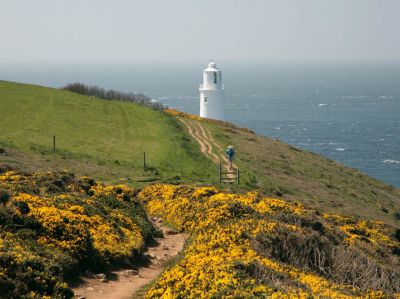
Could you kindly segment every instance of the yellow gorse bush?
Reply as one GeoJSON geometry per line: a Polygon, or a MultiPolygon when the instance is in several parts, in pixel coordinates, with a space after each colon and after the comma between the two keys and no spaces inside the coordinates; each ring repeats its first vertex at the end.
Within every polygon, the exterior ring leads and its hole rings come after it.
{"type": "Polygon", "coordinates": [[[58,199],[67,200],[66,195],[59,197],[56,196],[52,198],[40,197],[22,193],[13,197],[14,202],[23,202],[27,203],[30,209],[29,216],[32,216],[40,222],[45,230],[44,235],[38,241],[43,244],[50,244],[60,247],[75,256],[85,254],[89,249],[91,239],[94,250],[98,251],[100,255],[107,256],[129,256],[132,250],[141,248],[144,244],[143,238],[137,225],[125,215],[116,210],[110,212],[106,218],[96,215],[89,215],[82,206],[65,203],[55,206],[54,201],[58,199]],[[117,228],[112,224],[118,219],[124,223],[123,230],[117,228]]]}
{"type": "Polygon", "coordinates": [[[67,273],[77,273],[88,268],[95,271],[103,270],[106,265],[112,262],[123,262],[134,257],[133,253],[143,248],[145,239],[151,237],[154,230],[145,213],[144,209],[135,197],[137,191],[124,185],[108,186],[97,184],[93,179],[86,177],[78,178],[68,173],[27,173],[10,171],[0,175],[0,213],[0,290],[6,297],[37,298],[70,298],[73,294],[63,280],[67,273]]]}
{"type": "Polygon", "coordinates": [[[162,110],[166,113],[172,116],[179,116],[191,119],[197,120],[201,120],[202,118],[197,115],[190,114],[173,109],[169,108],[164,110],[162,110]]]}
{"type": "MultiPolygon", "coordinates": [[[[182,259],[175,265],[167,269],[148,292],[145,298],[308,298],[314,297],[327,298],[384,298],[391,296],[380,290],[362,290],[353,286],[334,282],[315,273],[302,270],[292,265],[283,263],[257,252],[252,240],[261,233],[272,233],[283,227],[288,231],[302,232],[305,228],[297,224],[284,223],[279,220],[280,215],[304,216],[315,212],[297,203],[263,196],[255,191],[240,195],[221,192],[214,187],[191,188],[184,186],[177,186],[156,184],[144,188],[139,194],[139,198],[144,202],[149,213],[161,217],[176,229],[190,233],[191,239],[184,251],[182,259]],[[276,276],[291,282],[281,288],[273,282],[276,276]],[[253,265],[260,268],[258,275],[247,275],[246,270],[253,265]]],[[[368,236],[386,246],[399,245],[390,235],[390,229],[381,223],[356,221],[354,225],[368,227],[368,236]]],[[[347,229],[348,218],[325,214],[319,218],[327,229],[338,227],[344,235],[343,244],[347,244],[355,231],[347,229]]]]}
{"type": "Polygon", "coordinates": [[[95,185],[90,187],[89,194],[91,194],[93,198],[97,198],[107,196],[112,196],[120,200],[124,200],[128,201],[135,196],[136,193],[135,190],[125,185],[104,186],[102,185],[95,185]]]}

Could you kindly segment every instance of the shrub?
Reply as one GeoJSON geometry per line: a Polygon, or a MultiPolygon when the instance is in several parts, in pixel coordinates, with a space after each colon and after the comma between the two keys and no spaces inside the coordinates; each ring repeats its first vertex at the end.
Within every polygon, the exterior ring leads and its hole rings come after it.
{"type": "Polygon", "coordinates": [[[237,272],[238,278],[249,278],[255,281],[256,284],[263,284],[271,286],[274,290],[278,290],[284,292],[289,289],[294,289],[292,288],[307,290],[305,291],[310,291],[305,285],[292,278],[287,274],[280,272],[278,272],[270,268],[266,267],[259,262],[253,261],[247,264],[237,260],[234,264],[234,268],[237,272]]]}
{"type": "Polygon", "coordinates": [[[150,107],[157,110],[161,110],[165,107],[160,103],[154,102],[148,97],[142,94],[130,93],[125,93],[113,90],[108,90],[95,86],[86,85],[81,83],[71,83],[62,88],[62,89],[81,94],[85,95],[92,96],[108,100],[112,100],[130,102],[150,107]]]}
{"type": "Polygon", "coordinates": [[[9,193],[4,190],[0,190],[0,204],[4,204],[3,205],[8,202],[8,201],[10,197],[9,193]]]}
{"type": "MultiPolygon", "coordinates": [[[[400,291],[400,285],[396,282],[400,281],[400,271],[383,265],[383,264],[356,247],[348,247],[341,245],[336,245],[326,237],[314,231],[309,232],[305,231],[298,232],[289,230],[283,227],[280,227],[272,233],[261,233],[256,236],[254,240],[253,245],[256,251],[263,255],[297,267],[305,270],[314,272],[334,281],[341,284],[348,284],[356,286],[365,292],[370,289],[375,290],[382,290],[393,293],[400,291]]],[[[391,264],[388,260],[385,264],[391,264]]]]}
{"type": "Polygon", "coordinates": [[[156,184],[147,187],[139,193],[139,198],[145,203],[149,214],[158,216],[171,225],[190,234],[191,238],[184,251],[180,260],[166,270],[146,294],[146,298],[328,298],[391,298],[397,296],[399,291],[400,271],[399,258],[393,255],[395,249],[400,247],[400,243],[394,236],[395,228],[376,221],[367,221],[337,214],[321,213],[297,203],[275,198],[265,197],[257,192],[249,192],[245,194],[232,194],[208,189],[156,184]]]}
{"type": "Polygon", "coordinates": [[[398,241],[400,241],[400,229],[396,229],[394,233],[393,232],[393,237],[398,241]]]}
{"type": "Polygon", "coordinates": [[[22,215],[25,215],[29,213],[30,211],[29,205],[25,202],[20,202],[16,201],[18,202],[13,202],[13,204],[22,215]]]}
{"type": "Polygon", "coordinates": [[[334,245],[329,239],[317,232],[313,231],[306,233],[302,231],[292,231],[282,226],[278,226],[277,229],[270,233],[260,233],[255,237],[253,245],[257,252],[268,257],[276,259],[282,262],[290,264],[308,271],[310,270],[321,274],[323,273],[327,273],[332,266],[334,258],[334,245]]]}
{"type": "Polygon", "coordinates": [[[51,249],[41,245],[34,241],[29,241],[21,239],[15,235],[4,233],[0,235],[2,243],[0,250],[0,270],[3,274],[0,279],[0,293],[3,298],[26,298],[33,297],[31,292],[55,298],[72,298],[73,294],[72,292],[63,281],[64,274],[71,273],[76,265],[75,261],[56,248],[51,249]]]}
{"type": "Polygon", "coordinates": [[[71,274],[88,269],[96,271],[104,270],[109,264],[130,263],[134,257],[133,253],[141,250],[145,239],[151,238],[155,232],[141,204],[135,197],[136,191],[123,185],[113,186],[104,186],[96,183],[93,179],[85,177],[80,179],[69,173],[27,173],[11,171],[0,175],[0,194],[7,194],[8,199],[0,207],[0,289],[2,298],[17,298],[50,296],[54,298],[70,298],[72,293],[64,282],[71,274]]]}

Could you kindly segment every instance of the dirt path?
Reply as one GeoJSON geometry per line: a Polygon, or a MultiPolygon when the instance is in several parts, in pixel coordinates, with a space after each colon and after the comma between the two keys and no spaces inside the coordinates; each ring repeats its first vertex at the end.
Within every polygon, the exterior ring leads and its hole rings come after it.
{"type": "Polygon", "coordinates": [[[215,163],[219,163],[220,160],[218,156],[213,152],[213,148],[212,145],[207,138],[206,138],[201,134],[201,130],[197,122],[181,118],[180,121],[185,125],[188,130],[189,134],[199,143],[201,152],[205,155],[211,160],[215,163]]]}
{"type": "Polygon", "coordinates": [[[156,242],[152,245],[148,247],[144,254],[149,260],[148,265],[139,265],[129,269],[124,269],[103,274],[99,274],[95,275],[88,273],[85,277],[81,277],[82,283],[76,287],[72,288],[75,294],[75,298],[96,299],[124,299],[141,298],[143,294],[139,292],[148,284],[159,276],[162,272],[167,261],[178,254],[182,249],[187,236],[182,233],[176,234],[161,224],[161,220],[153,217],[154,225],[163,231],[164,237],[160,238],[156,238],[156,242]]]}
{"type": "MultiPolygon", "coordinates": [[[[199,143],[201,152],[211,160],[215,163],[219,163],[222,162],[226,171],[228,171],[228,167],[229,163],[226,157],[222,147],[220,144],[218,144],[212,136],[211,132],[199,122],[195,120],[191,120],[182,118],[179,119],[186,127],[190,135],[199,143]],[[219,154],[215,154],[216,151],[219,154]]],[[[227,174],[228,178],[233,179],[236,177],[234,174],[227,174]]],[[[232,168],[237,169],[237,167],[234,163],[232,168]]]]}

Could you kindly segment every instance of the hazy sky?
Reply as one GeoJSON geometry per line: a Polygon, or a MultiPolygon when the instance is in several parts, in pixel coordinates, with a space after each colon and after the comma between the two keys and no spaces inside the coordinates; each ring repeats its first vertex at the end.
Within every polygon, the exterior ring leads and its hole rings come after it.
{"type": "Polygon", "coordinates": [[[207,60],[213,56],[217,61],[260,62],[282,61],[400,60],[400,0],[241,0],[142,0],[0,0],[0,62],[103,63],[195,62],[207,60]]]}

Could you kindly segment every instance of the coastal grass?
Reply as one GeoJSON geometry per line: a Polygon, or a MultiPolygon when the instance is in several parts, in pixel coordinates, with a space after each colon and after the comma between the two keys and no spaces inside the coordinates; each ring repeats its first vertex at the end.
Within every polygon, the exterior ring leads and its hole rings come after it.
{"type": "MultiPolygon", "coordinates": [[[[151,108],[130,103],[106,100],[80,95],[66,91],[30,85],[0,81],[0,146],[7,148],[7,152],[13,153],[15,162],[29,166],[29,164],[46,165],[50,168],[55,165],[70,169],[79,174],[86,174],[108,182],[114,182],[122,179],[141,182],[156,181],[173,181],[180,182],[182,177],[187,181],[208,182],[216,167],[200,153],[198,146],[176,122],[171,116],[151,108]],[[53,136],[56,136],[56,151],[53,151],[53,136]],[[144,153],[146,153],[146,171],[143,164],[144,153]],[[105,176],[101,175],[105,169],[105,176]]],[[[7,157],[11,161],[13,157],[7,157]]]]}
{"type": "Polygon", "coordinates": [[[214,139],[223,144],[231,144],[235,146],[236,162],[241,172],[241,184],[239,188],[233,184],[234,190],[242,189],[249,190],[259,189],[271,195],[291,200],[296,200],[315,207],[321,211],[339,212],[371,219],[376,219],[400,227],[400,190],[379,180],[373,178],[359,171],[313,153],[296,148],[279,141],[257,135],[249,130],[238,127],[228,123],[208,120],[203,120],[202,125],[206,126],[212,134],[214,139]]]}
{"type": "Polygon", "coordinates": [[[400,226],[400,190],[361,172],[313,153],[296,148],[279,141],[257,135],[248,130],[223,122],[207,120],[200,120],[201,125],[206,126],[220,146],[234,144],[236,153],[236,164],[240,167],[241,185],[219,185],[217,167],[200,152],[199,146],[177,119],[161,111],[129,103],[104,100],[49,88],[0,81],[0,147],[6,150],[0,154],[0,162],[28,170],[69,170],[79,175],[88,175],[109,184],[123,183],[131,186],[140,187],[156,182],[204,185],[215,185],[231,191],[258,190],[284,199],[300,201],[324,211],[335,211],[381,221],[400,226]],[[52,135],[56,135],[56,152],[52,151],[52,135]],[[143,169],[143,151],[147,157],[147,168],[143,169]]]}

